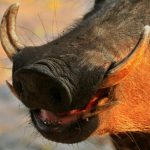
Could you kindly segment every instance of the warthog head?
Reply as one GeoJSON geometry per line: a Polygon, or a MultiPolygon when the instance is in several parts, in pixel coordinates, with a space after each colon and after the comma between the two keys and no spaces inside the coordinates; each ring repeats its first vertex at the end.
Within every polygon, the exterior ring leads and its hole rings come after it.
{"type": "Polygon", "coordinates": [[[16,18],[19,6],[17,3],[9,7],[4,16],[1,23],[1,43],[7,55],[13,63],[12,77],[13,81],[13,85],[7,82],[11,90],[30,110],[32,121],[39,132],[45,137],[50,140],[63,143],[72,143],[79,142],[84,140],[97,130],[100,134],[109,132],[109,133],[129,131],[139,131],[145,129],[150,130],[150,127],[148,126],[142,128],[138,126],[141,122],[147,124],[147,120],[142,122],[142,116],[139,124],[139,113],[144,114],[144,110],[138,109],[141,101],[145,104],[144,95],[147,91],[139,96],[133,92],[139,88],[136,83],[138,79],[143,82],[137,75],[135,70],[142,64],[146,51],[149,47],[150,37],[150,28],[148,25],[150,22],[150,17],[149,0],[97,0],[92,11],[85,15],[75,28],[65,34],[61,37],[51,42],[41,46],[35,47],[24,46],[20,41],[16,33],[16,18]],[[131,82],[134,82],[133,86],[129,86],[131,82]],[[136,107],[133,112],[131,110],[136,107]],[[134,113],[136,116],[134,120],[134,113]],[[136,76],[136,82],[134,79],[136,76]]]}

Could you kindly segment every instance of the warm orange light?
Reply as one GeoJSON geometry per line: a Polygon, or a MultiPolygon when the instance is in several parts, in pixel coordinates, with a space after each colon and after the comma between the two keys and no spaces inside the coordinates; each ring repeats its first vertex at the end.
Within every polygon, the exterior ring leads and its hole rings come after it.
{"type": "Polygon", "coordinates": [[[61,8],[62,4],[61,0],[48,0],[48,6],[50,10],[55,11],[61,8]]]}

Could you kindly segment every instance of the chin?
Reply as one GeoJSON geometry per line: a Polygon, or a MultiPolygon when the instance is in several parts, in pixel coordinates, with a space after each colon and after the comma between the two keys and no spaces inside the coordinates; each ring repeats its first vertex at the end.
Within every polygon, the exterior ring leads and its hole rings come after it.
{"type": "Polygon", "coordinates": [[[49,111],[42,109],[38,109],[34,110],[30,110],[31,118],[33,123],[35,127],[46,139],[59,143],[69,144],[78,143],[85,140],[96,130],[99,125],[99,119],[97,115],[93,116],[89,118],[84,119],[82,118],[80,113],[71,113],[66,115],[65,113],[63,114],[55,114],[49,111]]]}

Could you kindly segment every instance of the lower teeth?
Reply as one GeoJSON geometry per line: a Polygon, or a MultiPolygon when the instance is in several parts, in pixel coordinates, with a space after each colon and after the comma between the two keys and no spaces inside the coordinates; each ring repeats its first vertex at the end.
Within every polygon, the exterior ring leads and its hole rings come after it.
{"type": "Polygon", "coordinates": [[[43,121],[43,124],[48,125],[50,125],[50,122],[48,121],[43,121]]]}
{"type": "Polygon", "coordinates": [[[60,125],[61,123],[61,121],[49,121],[45,120],[47,121],[43,121],[43,124],[48,125],[60,125]]]}
{"type": "Polygon", "coordinates": [[[42,122],[46,125],[49,123],[46,121],[42,122]]]}

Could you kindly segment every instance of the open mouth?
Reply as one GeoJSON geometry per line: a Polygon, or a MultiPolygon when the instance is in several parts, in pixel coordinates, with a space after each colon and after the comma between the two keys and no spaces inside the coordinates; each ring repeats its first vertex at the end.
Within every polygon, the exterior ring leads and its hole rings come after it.
{"type": "Polygon", "coordinates": [[[99,122],[98,116],[97,115],[99,110],[104,109],[105,106],[98,107],[98,104],[100,96],[99,94],[95,96],[94,96],[91,101],[87,104],[85,108],[81,109],[77,109],[71,110],[67,112],[61,113],[57,113],[57,114],[47,110],[43,109],[41,109],[31,110],[31,117],[34,124],[37,129],[42,135],[48,139],[56,142],[65,143],[76,143],[82,141],[86,139],[97,129],[99,122]]]}
{"type": "Polygon", "coordinates": [[[87,108],[81,110],[75,109],[77,110],[70,110],[72,111],[57,114],[47,110],[41,109],[31,110],[31,117],[34,124],[37,129],[42,135],[48,139],[56,142],[67,143],[74,143],[82,141],[86,139],[97,127],[98,123],[98,119],[95,118],[95,116],[85,118],[83,117],[85,112],[88,111],[93,111],[89,108],[93,109],[95,104],[92,102],[94,104],[89,103],[89,105],[87,105],[87,108]],[[91,128],[90,125],[90,124],[92,124],[91,128]],[[93,125],[94,122],[94,127],[93,125]]]}
{"type": "Polygon", "coordinates": [[[31,111],[31,117],[34,124],[36,128],[43,136],[49,140],[60,143],[65,143],[69,144],[76,143],[83,141],[89,137],[97,128],[99,123],[98,117],[97,116],[93,116],[93,117],[86,119],[82,119],[80,116],[79,118],[75,115],[59,117],[55,115],[48,111],[42,110],[38,110],[34,111],[31,111]],[[47,118],[44,118],[45,117],[47,118]]]}
{"type": "Polygon", "coordinates": [[[31,110],[32,119],[35,121],[37,127],[41,130],[46,131],[51,130],[57,132],[61,132],[64,128],[69,126],[79,121],[82,117],[82,113],[80,112],[72,113],[73,111],[71,113],[71,111],[67,113],[58,114],[54,114],[53,112],[42,109],[38,109],[36,110],[31,110]]]}

